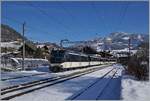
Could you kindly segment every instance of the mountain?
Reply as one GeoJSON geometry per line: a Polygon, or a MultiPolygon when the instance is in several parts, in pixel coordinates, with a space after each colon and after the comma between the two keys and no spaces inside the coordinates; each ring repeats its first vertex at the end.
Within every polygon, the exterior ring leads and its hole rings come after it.
{"type": "Polygon", "coordinates": [[[124,43],[128,43],[129,36],[132,42],[137,43],[135,41],[141,42],[145,40],[145,41],[149,39],[146,38],[148,35],[144,35],[144,34],[138,34],[138,33],[136,33],[134,34],[134,33],[129,34],[129,33],[124,33],[124,32],[115,32],[115,33],[110,33],[110,35],[107,37],[108,38],[108,37],[111,38],[112,42],[115,43],[115,42],[124,42],[124,43]],[[145,39],[146,39],[146,40],[145,39]]]}
{"type": "MultiPolygon", "coordinates": [[[[129,40],[129,36],[131,39],[131,49],[137,49],[138,45],[143,42],[149,42],[149,35],[147,34],[133,33],[117,32],[112,32],[114,33],[110,33],[108,36],[104,37],[97,37],[97,38],[85,41],[85,44],[84,42],[75,44],[69,47],[68,48],[76,50],[80,50],[81,51],[83,47],[88,46],[89,46],[98,51],[109,50],[113,50],[126,49],[128,48],[129,40]]],[[[1,24],[1,41],[4,42],[11,42],[16,41],[21,39],[21,40],[23,39],[22,35],[18,32],[16,31],[12,28],[7,25],[1,24]]],[[[26,38],[25,37],[26,43],[30,44],[30,46],[37,46],[42,47],[44,45],[49,46],[49,48],[60,48],[59,46],[54,43],[50,43],[50,42],[38,44],[32,42],[26,38]]],[[[5,44],[4,45],[5,47],[5,44]]]]}
{"type": "MultiPolygon", "coordinates": [[[[7,25],[1,24],[1,41],[4,42],[11,42],[19,40],[22,40],[23,38],[23,36],[18,32],[14,29],[7,25]]],[[[27,38],[24,39],[27,40],[27,38]]]]}
{"type": "Polygon", "coordinates": [[[110,33],[107,37],[92,39],[88,41],[90,42],[87,44],[81,43],[83,44],[76,44],[70,47],[79,48],[86,46],[89,46],[93,48],[98,51],[109,50],[117,50],[126,49],[128,48],[129,40],[129,36],[131,39],[131,49],[137,49],[137,47],[140,43],[144,42],[148,42],[149,40],[149,35],[136,33],[131,33],[131,34],[123,32],[112,32],[114,33],[110,33]]]}
{"type": "Polygon", "coordinates": [[[105,46],[109,46],[109,48],[114,49],[121,49],[128,48],[129,40],[130,37],[130,44],[132,49],[134,49],[141,43],[145,41],[148,42],[149,40],[148,41],[149,36],[148,34],[146,35],[147,34],[132,33],[131,34],[122,32],[113,32],[115,33],[110,33],[108,37],[106,37],[103,41],[105,42],[105,46]],[[106,39],[110,38],[109,39],[109,40],[106,39]]]}

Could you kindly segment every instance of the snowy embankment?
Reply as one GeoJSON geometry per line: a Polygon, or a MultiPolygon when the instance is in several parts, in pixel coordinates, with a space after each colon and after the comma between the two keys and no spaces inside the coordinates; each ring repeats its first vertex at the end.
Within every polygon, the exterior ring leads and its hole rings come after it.
{"type": "Polygon", "coordinates": [[[149,101],[150,97],[149,95],[150,93],[150,82],[148,81],[139,81],[134,78],[134,77],[123,74],[122,81],[122,98],[123,100],[132,101],[138,101],[136,100],[141,101],[149,101]]]}

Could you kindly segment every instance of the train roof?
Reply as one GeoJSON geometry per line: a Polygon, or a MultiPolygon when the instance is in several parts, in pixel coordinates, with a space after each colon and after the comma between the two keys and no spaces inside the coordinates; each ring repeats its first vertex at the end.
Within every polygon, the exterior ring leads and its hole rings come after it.
{"type": "Polygon", "coordinates": [[[58,49],[60,50],[53,50],[56,51],[60,51],[60,52],[64,51],[68,54],[74,55],[78,55],[88,57],[89,56],[95,58],[102,57],[100,56],[96,56],[99,54],[86,54],[78,51],[68,50],[62,49],[58,49]]]}

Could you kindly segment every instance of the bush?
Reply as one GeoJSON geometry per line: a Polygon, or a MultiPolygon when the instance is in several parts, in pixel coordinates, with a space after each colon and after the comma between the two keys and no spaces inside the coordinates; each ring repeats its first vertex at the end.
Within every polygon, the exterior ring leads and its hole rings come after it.
{"type": "Polygon", "coordinates": [[[135,55],[131,56],[128,62],[128,66],[127,70],[129,73],[129,74],[133,75],[139,79],[140,80],[148,80],[149,78],[149,56],[148,52],[149,48],[145,46],[143,42],[142,44],[142,48],[141,46],[140,48],[135,55]]]}
{"type": "Polygon", "coordinates": [[[129,74],[133,75],[139,79],[140,80],[144,80],[148,79],[148,75],[149,71],[148,69],[148,65],[144,65],[140,64],[143,62],[141,61],[140,60],[140,59],[135,56],[133,56],[132,58],[131,56],[130,62],[129,60],[127,71],[128,69],[129,74]]]}

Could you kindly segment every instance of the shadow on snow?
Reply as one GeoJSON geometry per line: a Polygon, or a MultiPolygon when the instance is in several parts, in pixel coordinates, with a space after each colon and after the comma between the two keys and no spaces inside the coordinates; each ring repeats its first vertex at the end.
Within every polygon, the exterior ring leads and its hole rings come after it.
{"type": "MultiPolygon", "coordinates": [[[[60,86],[59,91],[60,92],[67,93],[71,93],[72,95],[65,99],[68,100],[73,100],[71,99],[75,96],[81,91],[94,82],[96,82],[94,81],[98,79],[99,78],[91,77],[82,77],[82,79],[78,80],[79,79],[75,80],[70,80],[66,82],[62,83],[64,84],[60,86]]],[[[121,78],[119,75],[118,77],[114,77],[116,78],[111,79],[111,84],[110,82],[108,86],[107,84],[107,87],[103,93],[101,93],[101,96],[97,99],[102,100],[120,100],[121,98],[121,78]]],[[[77,100],[89,100],[85,95],[84,98],[80,99],[77,100]]],[[[109,78],[106,78],[103,80],[107,80],[109,78]]],[[[92,100],[96,100],[94,99],[89,99],[92,100]]],[[[97,90],[99,89],[97,86],[97,90]]],[[[94,94],[93,92],[90,94],[94,94]]]]}

